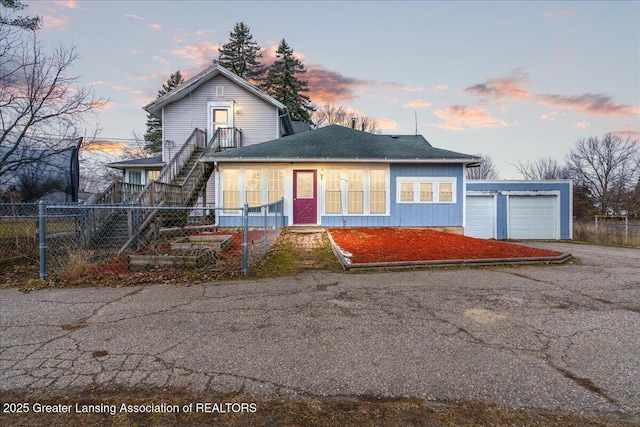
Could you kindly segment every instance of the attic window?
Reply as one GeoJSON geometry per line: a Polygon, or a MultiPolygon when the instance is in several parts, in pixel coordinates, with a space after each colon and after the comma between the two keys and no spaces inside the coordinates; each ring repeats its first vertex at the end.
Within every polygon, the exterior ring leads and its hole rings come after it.
{"type": "Polygon", "coordinates": [[[216,86],[216,97],[220,97],[224,96],[224,86],[216,86]]]}

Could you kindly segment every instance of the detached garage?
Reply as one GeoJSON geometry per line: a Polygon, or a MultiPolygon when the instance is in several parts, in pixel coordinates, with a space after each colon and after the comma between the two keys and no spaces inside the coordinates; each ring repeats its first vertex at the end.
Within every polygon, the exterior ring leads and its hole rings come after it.
{"type": "Polygon", "coordinates": [[[549,240],[572,239],[572,182],[568,180],[555,180],[551,181],[466,181],[465,235],[482,238],[532,240],[549,240]]]}

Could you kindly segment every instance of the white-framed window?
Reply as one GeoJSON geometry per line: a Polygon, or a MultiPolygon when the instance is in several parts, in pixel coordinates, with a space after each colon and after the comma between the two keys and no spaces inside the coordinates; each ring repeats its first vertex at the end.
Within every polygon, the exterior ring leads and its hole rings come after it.
{"type": "Polygon", "coordinates": [[[341,170],[337,169],[330,169],[325,172],[325,214],[340,214],[342,210],[341,191],[341,170]]]}
{"type": "Polygon", "coordinates": [[[244,173],[245,179],[245,201],[249,207],[262,205],[262,169],[245,169],[244,173]]]}
{"type": "Polygon", "coordinates": [[[157,180],[160,174],[160,170],[149,170],[147,174],[147,180],[148,182],[152,181],[157,180]]]}
{"type": "Polygon", "coordinates": [[[454,177],[397,177],[396,194],[397,203],[456,203],[456,185],[457,179],[454,177]]]}
{"type": "Polygon", "coordinates": [[[352,214],[364,214],[364,171],[360,169],[355,170],[348,170],[348,178],[347,183],[348,191],[347,195],[348,205],[347,213],[352,214]]]}
{"type": "Polygon", "coordinates": [[[268,197],[267,196],[268,203],[273,203],[278,201],[282,199],[284,194],[284,173],[283,169],[277,169],[271,168],[267,170],[267,175],[268,197]]]}
{"type": "Polygon", "coordinates": [[[240,202],[239,179],[240,170],[235,169],[224,169],[222,173],[222,204],[225,209],[224,214],[239,214],[238,210],[233,208],[237,208],[241,206],[240,202]]]}
{"type": "Polygon", "coordinates": [[[128,174],[128,183],[135,184],[142,184],[142,172],[140,171],[129,171],[128,174]]]}
{"type": "MultiPolygon", "coordinates": [[[[236,208],[242,207],[246,202],[249,207],[253,207],[275,202],[283,198],[284,192],[284,171],[282,168],[266,167],[256,167],[254,168],[245,168],[229,169],[225,168],[221,170],[222,180],[222,205],[225,209],[223,214],[230,215],[240,215],[241,211],[236,208]]],[[[250,212],[258,214],[260,212],[250,212]]]]}
{"type": "Polygon", "coordinates": [[[329,169],[324,172],[324,215],[388,215],[390,210],[389,203],[389,169],[385,167],[365,167],[359,168],[349,168],[329,169]]]}
{"type": "Polygon", "coordinates": [[[387,175],[385,170],[381,169],[370,169],[369,190],[369,210],[371,214],[382,214],[386,213],[387,186],[386,177],[387,175]]]}

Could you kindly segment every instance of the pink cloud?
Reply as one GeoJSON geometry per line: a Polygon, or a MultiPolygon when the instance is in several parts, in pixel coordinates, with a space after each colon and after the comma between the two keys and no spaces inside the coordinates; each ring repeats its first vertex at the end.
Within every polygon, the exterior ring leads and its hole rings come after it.
{"type": "Polygon", "coordinates": [[[444,91],[448,89],[448,85],[444,84],[439,84],[436,86],[436,90],[439,91],[444,91]]]}
{"type": "Polygon", "coordinates": [[[589,122],[583,121],[578,123],[577,123],[572,127],[575,127],[581,129],[585,129],[589,127],[590,127],[591,124],[589,122]]]}
{"type": "MultiPolygon", "coordinates": [[[[152,73],[148,75],[137,75],[129,72],[123,73],[127,79],[135,81],[146,82],[158,79],[163,77],[166,75],[168,78],[169,73],[152,73]]],[[[132,90],[134,89],[123,86],[113,86],[114,89],[119,90],[132,90]]]]}
{"type": "Polygon", "coordinates": [[[54,2],[56,4],[69,9],[79,9],[79,6],[76,0],[65,0],[61,1],[59,0],[54,2]]]}
{"type": "Polygon", "coordinates": [[[625,116],[640,114],[640,108],[633,107],[629,105],[619,104],[614,103],[610,96],[602,94],[586,93],[586,94],[574,96],[566,96],[551,94],[538,95],[538,99],[540,104],[554,107],[558,107],[585,112],[591,114],[608,116],[612,115],[625,116]]]}
{"type": "Polygon", "coordinates": [[[309,95],[313,102],[318,104],[327,103],[334,103],[355,98],[355,91],[372,85],[373,81],[364,80],[345,76],[337,72],[328,70],[318,65],[307,66],[307,72],[303,77],[308,83],[310,91],[309,95]]]}
{"type": "Polygon", "coordinates": [[[160,24],[149,24],[145,26],[156,31],[158,31],[162,30],[162,28],[160,24]]]}
{"type": "Polygon", "coordinates": [[[103,103],[95,107],[99,110],[105,111],[108,110],[112,108],[116,105],[116,102],[111,100],[108,100],[103,103]]]}
{"type": "Polygon", "coordinates": [[[389,131],[397,129],[397,123],[395,120],[388,118],[383,118],[379,119],[374,120],[377,124],[381,131],[389,131]]]}
{"type": "Polygon", "coordinates": [[[172,54],[199,66],[206,65],[204,64],[210,65],[213,59],[218,57],[218,53],[219,44],[215,44],[209,41],[202,41],[191,45],[189,45],[179,49],[173,50],[172,54]]]}
{"type": "Polygon", "coordinates": [[[394,82],[383,82],[381,86],[395,90],[400,90],[410,92],[424,92],[427,90],[424,87],[412,86],[405,84],[394,82]]]}
{"type": "Polygon", "coordinates": [[[156,55],[153,55],[152,58],[153,59],[159,62],[164,64],[168,64],[170,63],[167,59],[160,57],[156,55]]]}
{"type": "Polygon", "coordinates": [[[628,130],[623,130],[619,131],[614,131],[610,133],[623,137],[627,137],[633,140],[636,140],[636,144],[640,138],[640,131],[628,130]]]}
{"type": "Polygon", "coordinates": [[[144,18],[134,14],[124,14],[125,17],[135,20],[139,22],[142,22],[146,19],[144,18]]]}
{"type": "Polygon", "coordinates": [[[439,109],[433,112],[438,117],[445,121],[437,126],[449,130],[461,130],[500,127],[514,126],[514,124],[491,116],[482,108],[469,108],[464,105],[455,105],[446,109],[439,109]]]}
{"type": "Polygon", "coordinates": [[[58,16],[48,15],[43,15],[42,17],[43,27],[46,29],[60,29],[65,28],[71,20],[71,18],[67,16],[62,15],[58,16]]]}
{"type": "Polygon", "coordinates": [[[527,90],[521,88],[529,83],[529,78],[528,74],[523,74],[517,77],[496,77],[486,82],[469,87],[464,90],[465,93],[492,98],[496,100],[505,99],[521,99],[528,98],[532,95],[527,90]]]}
{"type": "Polygon", "coordinates": [[[404,108],[424,108],[429,107],[433,104],[425,100],[421,99],[418,99],[413,101],[402,104],[404,108]]]}

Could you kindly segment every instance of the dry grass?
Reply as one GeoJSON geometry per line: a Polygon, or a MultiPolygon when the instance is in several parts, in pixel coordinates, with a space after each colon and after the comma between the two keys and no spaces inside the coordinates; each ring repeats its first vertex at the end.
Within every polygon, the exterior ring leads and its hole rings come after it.
{"type": "Polygon", "coordinates": [[[617,223],[613,224],[605,223],[599,224],[598,228],[595,227],[595,223],[574,222],[574,240],[595,244],[633,247],[640,248],[640,224],[636,223],[630,223],[626,229],[623,223],[617,223]]]}
{"type": "Polygon", "coordinates": [[[69,257],[63,269],[58,272],[59,277],[68,282],[76,282],[82,279],[86,279],[93,266],[91,262],[93,251],[85,250],[77,250],[69,253],[69,257]]]}
{"type": "Polygon", "coordinates": [[[191,393],[180,390],[115,390],[107,391],[85,390],[75,390],[66,392],[0,393],[0,402],[23,402],[56,405],[61,404],[73,406],[72,414],[44,413],[1,414],[0,424],[4,426],[117,426],[122,427],[145,426],[373,426],[546,426],[612,427],[637,425],[638,419],[620,416],[591,416],[565,415],[517,410],[508,410],[491,403],[461,402],[456,404],[427,402],[418,398],[398,399],[354,398],[350,397],[330,398],[254,398],[236,395],[224,396],[191,393]],[[202,413],[180,411],[176,413],[140,413],[120,412],[120,405],[137,405],[160,404],[183,406],[199,402],[217,403],[224,407],[226,403],[236,403],[255,404],[255,411],[202,413]],[[104,413],[82,414],[75,413],[75,404],[81,405],[91,404],[116,405],[116,414],[104,413]]]}

